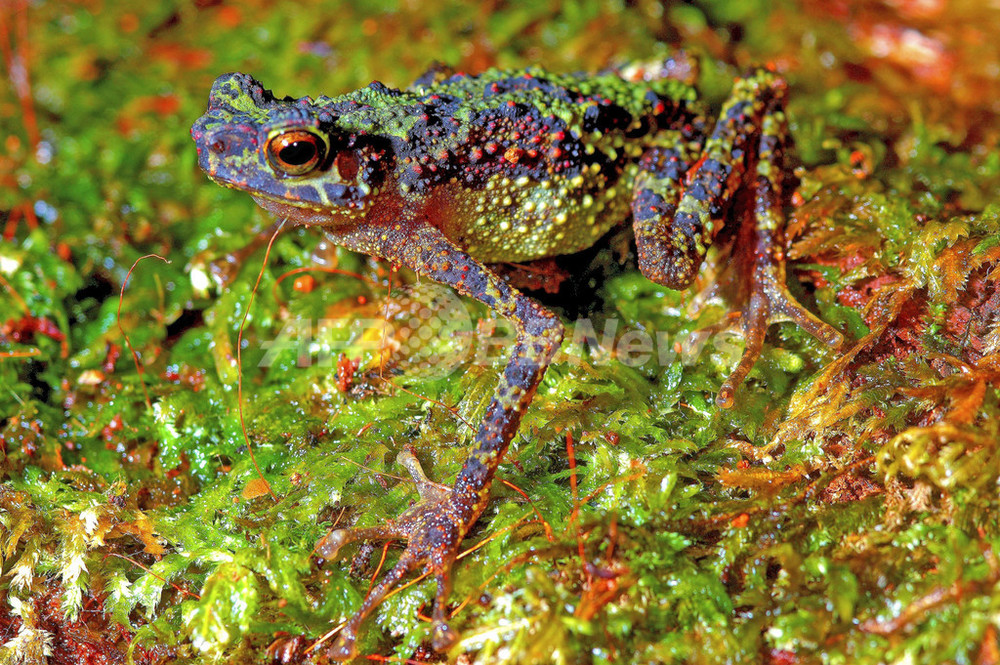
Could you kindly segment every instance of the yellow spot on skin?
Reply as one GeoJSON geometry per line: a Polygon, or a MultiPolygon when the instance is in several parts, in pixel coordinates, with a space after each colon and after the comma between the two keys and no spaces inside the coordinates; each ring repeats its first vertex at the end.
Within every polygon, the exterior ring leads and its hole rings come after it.
{"type": "Polygon", "coordinates": [[[510,229],[510,225],[508,221],[504,221],[500,222],[499,227],[501,231],[506,231],[510,229]]]}

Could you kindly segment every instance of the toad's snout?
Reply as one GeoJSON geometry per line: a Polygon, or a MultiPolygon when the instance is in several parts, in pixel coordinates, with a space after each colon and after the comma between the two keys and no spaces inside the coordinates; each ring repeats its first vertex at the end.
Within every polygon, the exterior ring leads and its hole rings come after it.
{"type": "Polygon", "coordinates": [[[214,177],[222,177],[228,179],[242,171],[250,163],[255,162],[259,144],[255,132],[251,134],[228,128],[207,129],[200,119],[192,128],[192,135],[197,147],[199,165],[205,172],[214,177]]]}

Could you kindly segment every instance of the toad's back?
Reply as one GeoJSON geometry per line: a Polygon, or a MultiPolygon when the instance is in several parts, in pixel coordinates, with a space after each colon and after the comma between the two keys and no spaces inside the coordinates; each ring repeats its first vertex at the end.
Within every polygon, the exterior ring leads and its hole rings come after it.
{"type": "Polygon", "coordinates": [[[339,127],[362,136],[382,136],[390,141],[393,167],[383,183],[411,201],[426,198],[433,213],[428,221],[438,226],[456,243],[484,262],[521,261],[577,251],[589,246],[608,229],[628,216],[637,160],[650,145],[668,145],[677,140],[677,128],[695,117],[695,90],[677,81],[630,82],[613,73],[601,75],[556,75],[532,69],[514,72],[492,70],[479,76],[457,75],[415,84],[409,91],[392,90],[377,83],[340,97],[316,99],[315,106],[331,111],[339,127]]]}

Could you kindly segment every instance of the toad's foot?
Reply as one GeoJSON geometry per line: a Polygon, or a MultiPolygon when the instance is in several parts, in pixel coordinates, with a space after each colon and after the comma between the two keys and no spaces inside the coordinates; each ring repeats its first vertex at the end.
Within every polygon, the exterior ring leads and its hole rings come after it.
{"type": "Polygon", "coordinates": [[[843,335],[831,326],[825,323],[799,303],[789,291],[786,284],[781,227],[767,219],[777,208],[776,193],[767,179],[759,177],[754,188],[753,220],[743,224],[734,243],[731,268],[736,271],[737,284],[744,286],[742,311],[730,317],[730,325],[719,326],[740,329],[744,335],[745,345],[741,358],[718,392],[715,403],[722,408],[730,408],[733,404],[735,391],[745,379],[761,354],[767,329],[774,322],[791,321],[819,340],[835,348],[840,347],[844,341],[843,335]]]}
{"type": "Polygon", "coordinates": [[[335,558],[342,546],[355,541],[403,539],[409,541],[398,562],[368,594],[357,612],[347,622],[326,654],[334,660],[346,660],[355,656],[358,630],[363,621],[397,584],[410,572],[422,567],[423,571],[436,577],[437,589],[433,614],[433,633],[432,644],[435,650],[444,651],[456,641],[457,635],[446,622],[446,605],[451,586],[450,579],[451,569],[457,555],[461,540],[468,528],[452,505],[450,488],[428,480],[412,452],[407,449],[398,454],[397,461],[409,471],[418,490],[420,501],[397,518],[380,527],[335,529],[317,544],[316,552],[327,559],[335,558]]]}

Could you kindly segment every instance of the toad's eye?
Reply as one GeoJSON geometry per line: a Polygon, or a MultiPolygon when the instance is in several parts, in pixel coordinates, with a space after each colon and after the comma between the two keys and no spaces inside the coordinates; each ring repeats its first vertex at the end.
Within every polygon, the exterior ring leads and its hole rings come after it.
{"type": "Polygon", "coordinates": [[[266,148],[267,158],[272,167],[285,174],[294,176],[303,175],[310,172],[320,165],[325,155],[326,147],[322,139],[314,133],[301,130],[291,130],[277,135],[269,139],[266,148]]]}

